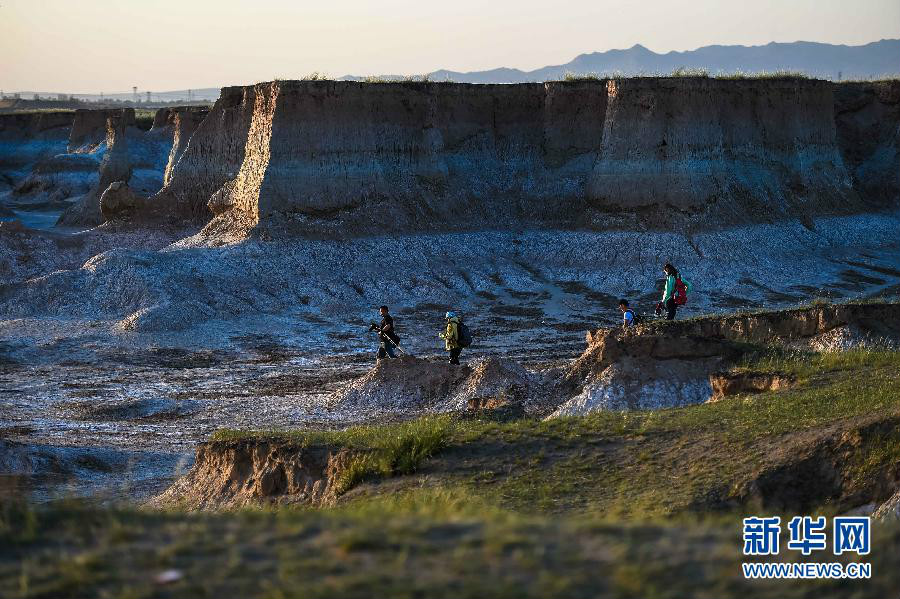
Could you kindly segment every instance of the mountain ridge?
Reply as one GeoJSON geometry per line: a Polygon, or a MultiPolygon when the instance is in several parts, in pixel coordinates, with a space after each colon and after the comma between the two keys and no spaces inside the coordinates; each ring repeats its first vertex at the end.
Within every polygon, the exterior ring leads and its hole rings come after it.
{"type": "MultiPolygon", "coordinates": [[[[532,70],[504,67],[468,72],[440,69],[424,74],[432,81],[448,80],[463,83],[524,83],[563,79],[569,73],[577,75],[593,74],[625,76],[667,74],[678,68],[703,69],[714,75],[741,72],[750,74],[780,70],[798,71],[812,77],[831,80],[876,78],[887,76],[900,76],[900,39],[883,39],[861,45],[841,45],[807,41],[775,42],[754,46],[713,44],[692,50],[657,53],[640,44],[624,49],[617,49],[579,54],[570,61],[559,65],[549,65],[532,70]]],[[[191,97],[196,101],[214,101],[219,97],[220,87],[191,89],[191,97]]],[[[188,97],[187,89],[153,93],[154,99],[169,101],[188,97]]],[[[132,99],[131,92],[105,94],[108,99],[132,99]]],[[[35,93],[44,97],[58,95],[54,92],[19,91],[23,98],[35,93]]],[[[344,75],[337,80],[366,81],[370,76],[344,75]]],[[[76,99],[93,100],[99,98],[100,94],[72,94],[76,99]]],[[[375,79],[402,80],[408,77],[400,75],[378,75],[375,79]]]]}
{"type": "MultiPolygon", "coordinates": [[[[704,69],[713,74],[742,72],[750,74],[778,70],[798,71],[813,77],[834,80],[860,78],[875,78],[900,73],[900,39],[884,39],[857,46],[841,45],[805,41],[777,42],[754,46],[734,45],[708,45],[692,50],[657,53],[640,44],[627,48],[580,54],[567,63],[541,67],[530,71],[507,67],[465,72],[441,69],[426,74],[429,79],[439,81],[447,79],[465,83],[524,83],[561,79],[568,73],[579,75],[596,73],[603,74],[632,75],[669,73],[678,68],[704,69]]],[[[366,80],[363,76],[345,75],[342,80],[366,80]]],[[[397,75],[382,75],[386,79],[402,79],[397,75]]]]}

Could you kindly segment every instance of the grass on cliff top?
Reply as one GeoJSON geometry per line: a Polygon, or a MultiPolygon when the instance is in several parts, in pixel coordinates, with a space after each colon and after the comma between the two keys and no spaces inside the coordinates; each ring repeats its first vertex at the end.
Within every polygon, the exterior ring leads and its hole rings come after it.
{"type": "Polygon", "coordinates": [[[781,69],[783,70],[750,72],[738,71],[727,73],[717,73],[714,78],[729,80],[741,80],[750,79],[754,80],[777,79],[811,79],[809,75],[800,71],[781,69]]]}
{"type": "Polygon", "coordinates": [[[226,429],[220,430],[213,434],[212,441],[238,441],[255,438],[273,438],[292,442],[305,446],[330,446],[357,450],[344,470],[337,485],[338,494],[345,492],[358,483],[371,478],[410,474],[416,472],[423,462],[443,449],[449,443],[452,421],[448,415],[425,417],[389,425],[357,426],[342,430],[322,431],[241,431],[226,429]]]}
{"type": "Polygon", "coordinates": [[[677,67],[668,73],[649,73],[637,75],[625,75],[620,72],[615,72],[602,74],[594,72],[586,73],[579,73],[567,72],[562,80],[567,82],[588,81],[599,81],[607,79],[650,78],[711,78],[727,80],[755,80],[778,79],[811,79],[809,75],[799,71],[783,70],[749,72],[739,71],[711,74],[709,70],[704,68],[677,67]]]}
{"type": "Polygon", "coordinates": [[[5,109],[0,112],[0,114],[25,114],[48,113],[75,113],[75,108],[23,108],[21,109],[5,109]]]}
{"type": "Polygon", "coordinates": [[[445,436],[451,425],[451,418],[447,415],[423,416],[418,419],[379,425],[365,425],[353,426],[345,429],[327,430],[282,430],[278,429],[260,430],[218,429],[211,437],[211,441],[238,441],[250,439],[272,438],[293,442],[304,446],[327,445],[346,447],[352,449],[386,449],[394,446],[403,439],[412,438],[417,439],[426,444],[436,443],[445,436]]]}
{"type": "MultiPolygon", "coordinates": [[[[569,82],[602,81],[609,79],[654,78],[709,78],[725,80],[765,80],[810,79],[815,78],[803,72],[791,70],[755,71],[739,71],[711,73],[708,69],[698,68],[678,67],[667,73],[644,73],[627,75],[620,71],[616,71],[600,73],[596,72],[579,73],[568,71],[559,81],[569,82]]],[[[428,73],[419,75],[395,76],[366,76],[361,82],[373,84],[404,83],[454,83],[451,78],[436,80],[428,73]]],[[[295,79],[287,77],[273,77],[272,81],[335,81],[335,79],[326,73],[316,71],[295,79]]],[[[836,83],[883,83],[899,81],[897,75],[887,75],[879,77],[848,79],[836,83]]]]}
{"type": "Polygon", "coordinates": [[[135,126],[143,130],[149,130],[152,126],[157,109],[135,109],[135,126]]]}
{"type": "MultiPolygon", "coordinates": [[[[845,305],[895,305],[899,303],[896,297],[870,297],[866,298],[856,298],[838,302],[833,301],[823,298],[816,298],[810,301],[787,306],[777,309],[761,307],[757,309],[746,309],[729,312],[724,318],[730,318],[784,313],[807,310],[812,308],[829,306],[833,307],[845,305]]],[[[679,316],[676,320],[666,320],[662,318],[653,318],[649,312],[645,316],[645,324],[657,327],[679,327],[684,323],[688,323],[706,320],[722,320],[724,315],[711,312],[707,313],[697,313],[684,317],[679,316]]]]}

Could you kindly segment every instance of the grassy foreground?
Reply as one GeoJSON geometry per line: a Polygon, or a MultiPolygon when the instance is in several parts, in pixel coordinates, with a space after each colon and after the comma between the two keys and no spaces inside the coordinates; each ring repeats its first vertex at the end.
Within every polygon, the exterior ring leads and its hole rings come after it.
{"type": "MultiPolygon", "coordinates": [[[[876,527],[871,557],[873,579],[862,581],[745,581],[741,575],[740,522],[733,520],[625,524],[595,518],[523,516],[494,508],[459,492],[403,493],[393,499],[320,511],[285,510],[208,514],[155,513],[130,510],[102,510],[86,506],[63,505],[19,515],[26,523],[0,535],[0,596],[11,597],[607,597],[889,597],[899,588],[900,526],[876,527]]],[[[824,561],[847,560],[826,555],[824,561]]]]}
{"type": "MultiPolygon", "coordinates": [[[[760,513],[833,515],[877,492],[877,481],[892,475],[900,461],[900,352],[856,351],[825,355],[761,353],[741,367],[794,374],[799,384],[791,390],[730,398],[711,404],[654,412],[600,413],[586,417],[554,420],[431,417],[405,423],[328,432],[220,431],[222,441],[261,436],[366,449],[371,461],[361,466],[336,506],[324,509],[288,508],[216,513],[154,512],[133,507],[105,508],[72,502],[39,507],[9,500],[0,507],[0,597],[607,597],[887,597],[900,588],[900,524],[878,524],[873,532],[871,580],[807,581],[747,581],[741,575],[741,517],[760,513]],[[795,464],[805,467],[828,459],[839,448],[834,467],[841,472],[840,488],[816,487],[816,480],[799,480],[795,464]],[[760,497],[747,490],[780,477],[786,484],[760,497]],[[787,492],[798,487],[808,490],[805,495],[787,492]]],[[[817,562],[847,561],[827,551],[807,558],[817,562]]],[[[777,560],[805,561],[799,552],[783,551],[777,560]]]]}

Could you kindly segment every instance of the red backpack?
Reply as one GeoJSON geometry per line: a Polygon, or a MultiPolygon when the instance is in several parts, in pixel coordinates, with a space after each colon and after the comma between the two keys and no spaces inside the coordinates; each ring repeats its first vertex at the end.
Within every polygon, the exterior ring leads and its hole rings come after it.
{"type": "Polygon", "coordinates": [[[674,303],[679,306],[686,304],[687,300],[687,288],[685,284],[682,280],[680,276],[677,276],[675,282],[674,299],[674,303]]]}

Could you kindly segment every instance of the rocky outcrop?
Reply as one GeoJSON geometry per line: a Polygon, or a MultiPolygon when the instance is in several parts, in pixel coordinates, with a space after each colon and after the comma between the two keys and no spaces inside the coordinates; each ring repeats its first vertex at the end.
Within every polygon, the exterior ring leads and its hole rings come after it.
{"type": "Polygon", "coordinates": [[[77,225],[97,225],[103,222],[100,201],[101,195],[114,182],[128,182],[132,174],[132,166],[125,129],[134,122],[134,109],[124,109],[125,110],[110,113],[106,118],[106,150],[99,168],[99,179],[97,184],[74,205],[69,208],[60,216],[58,224],[70,226],[77,225]]]}
{"type": "MultiPolygon", "coordinates": [[[[154,117],[150,131],[157,131],[165,129],[169,129],[173,131],[177,127],[179,116],[184,117],[199,116],[199,119],[189,119],[198,124],[210,110],[207,106],[173,106],[175,107],[160,108],[154,113],[154,117]]],[[[188,140],[195,126],[193,127],[187,135],[188,140]]],[[[187,138],[183,143],[187,144],[187,138]]]]}
{"type": "Polygon", "coordinates": [[[174,124],[175,116],[180,108],[174,107],[172,108],[160,108],[155,112],[150,131],[173,126],[174,124]]]}
{"type": "Polygon", "coordinates": [[[107,149],[100,166],[99,177],[99,189],[104,190],[114,181],[127,181],[131,178],[132,168],[128,145],[128,139],[126,135],[126,128],[129,124],[129,120],[133,120],[133,111],[127,110],[120,114],[111,116],[107,119],[106,136],[107,149]]]}
{"type": "Polygon", "coordinates": [[[111,117],[123,128],[134,125],[135,121],[134,108],[99,110],[83,109],[76,110],[71,128],[67,150],[70,153],[88,153],[93,151],[102,143],[108,140],[108,121],[111,117]]]}
{"type": "MultiPolygon", "coordinates": [[[[69,111],[48,111],[41,112],[0,114],[0,140],[5,142],[41,139],[46,134],[51,131],[58,134],[58,129],[71,127],[74,119],[73,113],[69,111]]],[[[52,136],[56,138],[57,134],[52,136]]]]}
{"type": "Polygon", "coordinates": [[[361,414],[403,414],[426,411],[443,412],[460,411],[513,403],[524,409],[531,409],[540,404],[542,387],[540,378],[514,362],[494,357],[480,360],[471,365],[453,366],[442,360],[438,362],[407,356],[396,359],[380,360],[368,373],[344,386],[332,395],[330,404],[343,408],[350,408],[361,414]]]}
{"type": "Polygon", "coordinates": [[[792,387],[796,381],[793,376],[782,373],[740,371],[736,372],[718,372],[710,374],[709,379],[713,393],[709,401],[714,402],[726,397],[740,394],[776,391],[792,387]]]}
{"type": "MultiPolygon", "coordinates": [[[[894,196],[889,189],[873,200],[871,189],[859,186],[846,167],[834,111],[833,83],[801,79],[725,80],[706,78],[638,78],[511,85],[475,85],[427,82],[372,84],[330,81],[278,81],[225,90],[180,157],[169,161],[165,187],[155,202],[162,210],[174,205],[178,213],[217,219],[210,231],[231,226],[276,234],[339,235],[440,228],[532,226],[592,227],[649,226],[692,230],[792,218],[808,223],[817,215],[860,211],[882,206],[894,196]]],[[[894,176],[889,164],[878,166],[888,179],[894,176]]]]}
{"type": "Polygon", "coordinates": [[[143,206],[143,199],[135,195],[126,182],[122,181],[115,181],[104,191],[100,197],[100,209],[103,219],[107,221],[115,219],[127,218],[133,214],[133,212],[143,206]]]}
{"type": "Polygon", "coordinates": [[[333,502],[339,493],[341,483],[340,478],[352,455],[347,449],[337,450],[325,447],[304,446],[281,440],[250,439],[239,441],[215,441],[199,444],[192,469],[164,493],[151,501],[150,505],[159,507],[172,506],[200,509],[231,508],[263,503],[277,504],[298,503],[319,506],[333,502]]]}
{"type": "MultiPolygon", "coordinates": [[[[98,201],[111,182],[128,180],[130,189],[138,196],[146,197],[156,193],[163,185],[163,177],[175,132],[174,124],[180,112],[194,112],[195,107],[178,107],[164,110],[158,127],[146,132],[135,125],[133,109],[107,110],[80,110],[75,113],[67,113],[71,130],[64,133],[69,139],[69,152],[62,138],[62,129],[54,134],[60,139],[40,152],[40,159],[23,167],[19,173],[4,173],[0,167],[0,181],[11,185],[11,193],[5,199],[8,206],[24,210],[67,210],[61,222],[70,225],[93,225],[103,221],[98,201]]],[[[32,148],[39,144],[40,135],[30,130],[20,134],[26,136],[26,147],[32,148]]]]}
{"type": "MultiPolygon", "coordinates": [[[[0,191],[12,191],[2,199],[8,207],[31,211],[68,211],[62,221],[67,224],[91,225],[100,222],[99,197],[112,181],[129,179],[131,188],[139,195],[148,196],[162,188],[164,169],[171,149],[174,127],[165,125],[149,132],[136,127],[133,108],[113,110],[81,110],[61,114],[56,120],[39,118],[18,119],[20,127],[8,130],[10,143],[8,147],[0,146],[0,191]],[[7,170],[1,165],[8,159],[12,169],[7,170]],[[64,121],[67,126],[53,127],[64,121]]],[[[169,110],[174,116],[180,108],[169,110]]]]}
{"type": "Polygon", "coordinates": [[[713,316],[683,321],[659,322],[630,328],[601,329],[587,334],[588,348],[565,371],[558,386],[560,393],[572,397],[553,412],[555,416],[576,415],[603,409],[651,409],[700,403],[737,386],[751,391],[754,383],[749,379],[739,382],[712,375],[744,354],[747,343],[757,345],[814,343],[819,336],[848,325],[864,330],[873,338],[900,339],[900,304],[895,303],[824,305],[788,310],[729,316],[713,316]]]}

